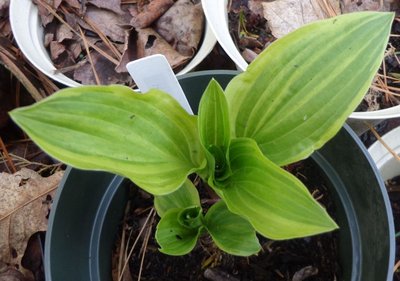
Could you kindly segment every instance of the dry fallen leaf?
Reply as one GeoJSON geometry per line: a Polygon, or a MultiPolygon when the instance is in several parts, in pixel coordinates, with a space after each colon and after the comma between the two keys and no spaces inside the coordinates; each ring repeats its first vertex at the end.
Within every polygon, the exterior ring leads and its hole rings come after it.
{"type": "Polygon", "coordinates": [[[155,30],[176,50],[183,55],[192,57],[196,52],[202,36],[204,20],[204,16],[201,4],[193,4],[191,0],[178,0],[165,14],[160,17],[156,24],[155,30]]]}
{"type": "Polygon", "coordinates": [[[377,0],[342,0],[342,9],[343,13],[357,12],[360,11],[390,11],[390,4],[391,0],[383,0],[385,1],[377,0]]]}
{"type": "Polygon", "coordinates": [[[47,218],[50,206],[47,196],[52,196],[62,177],[63,172],[58,172],[46,178],[42,177],[34,171],[24,168],[14,174],[0,173],[0,180],[0,262],[17,265],[22,272],[23,268],[20,264],[29,239],[33,234],[39,231],[46,231],[47,227],[47,218]]]}
{"type": "Polygon", "coordinates": [[[164,54],[167,58],[175,72],[180,71],[196,52],[202,38],[204,25],[204,17],[199,0],[136,0],[132,1],[108,0],[31,0],[38,5],[40,16],[45,29],[44,44],[49,53],[53,63],[57,71],[83,84],[125,84],[132,87],[133,82],[128,74],[125,66],[127,62],[152,54],[164,54]],[[141,28],[150,24],[151,31],[141,28]]]}
{"type": "MultiPolygon", "coordinates": [[[[89,22],[105,35],[109,37],[112,40],[118,42],[123,42],[125,38],[125,33],[126,27],[129,23],[129,21],[125,21],[124,17],[108,10],[98,8],[89,6],[86,11],[85,18],[89,22]]],[[[96,32],[92,27],[86,24],[81,24],[83,28],[96,32]]]]}
{"type": "Polygon", "coordinates": [[[308,279],[308,278],[317,274],[318,274],[318,268],[316,268],[312,266],[306,266],[295,273],[292,279],[292,281],[302,281],[308,279]]]}
{"type": "Polygon", "coordinates": [[[8,13],[8,9],[10,0],[0,0],[0,17],[6,16],[8,13]]]}
{"type": "Polygon", "coordinates": [[[163,54],[173,69],[178,68],[186,63],[190,58],[189,56],[185,56],[176,51],[167,41],[155,31],[151,28],[146,28],[142,29],[137,29],[138,36],[137,43],[137,58],[140,58],[156,54],[163,54]]]}
{"type": "Polygon", "coordinates": [[[103,8],[114,12],[118,14],[122,14],[123,12],[121,9],[121,0],[88,0],[88,3],[90,3],[94,5],[99,8],[103,8]]]}
{"type": "Polygon", "coordinates": [[[0,281],[28,281],[28,277],[27,279],[22,273],[15,269],[10,266],[5,266],[3,270],[2,271],[0,267],[0,281]]]}
{"type": "MultiPolygon", "coordinates": [[[[115,84],[119,82],[126,82],[130,79],[128,73],[114,73],[115,65],[98,53],[92,51],[91,56],[95,70],[97,74],[102,85],[115,84]]],[[[85,62],[81,67],[76,69],[74,73],[74,79],[81,82],[82,84],[91,85],[97,84],[94,72],[89,60],[85,62]]],[[[106,48],[100,44],[99,45],[102,49],[106,48]]]]}
{"type": "Polygon", "coordinates": [[[61,4],[61,0],[33,0],[33,3],[37,5],[39,12],[39,13],[43,26],[46,26],[53,21],[54,17],[54,15],[49,12],[46,7],[42,4],[43,2],[51,6],[52,8],[57,9],[60,4],[61,4]]]}
{"type": "Polygon", "coordinates": [[[308,23],[325,18],[326,16],[317,0],[279,0],[272,2],[264,2],[262,3],[264,10],[264,16],[267,20],[272,33],[277,38],[282,37],[292,31],[308,23]]]}

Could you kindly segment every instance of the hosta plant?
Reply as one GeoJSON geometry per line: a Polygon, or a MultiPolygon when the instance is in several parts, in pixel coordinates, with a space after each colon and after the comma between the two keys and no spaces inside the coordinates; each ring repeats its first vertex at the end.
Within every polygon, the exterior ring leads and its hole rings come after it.
{"type": "Polygon", "coordinates": [[[124,86],[89,86],[65,89],[34,105],[12,111],[10,116],[45,152],[76,168],[109,171],[125,176],[155,197],[155,206],[160,217],[155,236],[162,252],[173,255],[186,254],[194,248],[199,237],[208,233],[219,248],[234,255],[251,255],[261,250],[256,233],[272,239],[287,239],[318,234],[336,229],[337,225],[298,179],[281,167],[305,158],[323,145],[337,133],[349,115],[361,101],[380,65],[388,39],[393,15],[389,13],[364,12],[345,15],[307,25],[270,45],[243,73],[235,77],[224,91],[214,79],[209,84],[200,102],[198,115],[190,115],[168,94],[154,89],[144,94],[139,94],[124,86]],[[212,206],[202,206],[198,191],[187,176],[197,174],[217,196],[212,206]]]}

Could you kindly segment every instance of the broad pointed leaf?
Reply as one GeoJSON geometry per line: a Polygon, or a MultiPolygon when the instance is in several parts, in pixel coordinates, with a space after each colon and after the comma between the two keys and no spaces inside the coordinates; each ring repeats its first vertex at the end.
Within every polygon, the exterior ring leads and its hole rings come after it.
{"type": "Polygon", "coordinates": [[[200,101],[198,117],[200,139],[203,145],[207,148],[210,146],[214,146],[223,148],[226,150],[229,144],[230,138],[230,129],[228,107],[226,99],[223,90],[216,80],[212,79],[205,91],[200,101]]]}
{"type": "Polygon", "coordinates": [[[225,203],[221,200],[213,205],[208,211],[205,217],[205,221],[204,223],[213,240],[218,247],[229,254],[240,256],[248,256],[257,253],[261,248],[254,229],[252,225],[244,218],[229,211],[225,203]]]}
{"type": "Polygon", "coordinates": [[[248,68],[244,73],[233,79],[226,90],[234,136],[254,138],[265,155],[278,165],[283,165],[304,159],[334,136],[343,124],[348,116],[360,103],[380,65],[389,36],[394,13],[365,12],[348,14],[307,25],[280,39],[269,46],[248,68]]]}
{"type": "Polygon", "coordinates": [[[48,99],[28,107],[15,110],[11,113],[13,120],[46,152],[59,160],[76,167],[84,169],[110,171],[127,177],[144,189],[153,194],[160,195],[172,192],[183,184],[189,174],[205,166],[205,160],[203,150],[198,140],[197,121],[196,117],[188,115],[171,96],[157,90],[153,90],[146,94],[137,94],[127,87],[121,86],[88,86],[62,90],[48,99]]]}
{"type": "Polygon", "coordinates": [[[201,142],[204,147],[209,153],[206,154],[208,159],[210,181],[214,181],[214,176],[221,177],[230,172],[226,162],[226,153],[229,145],[231,134],[230,130],[228,106],[223,90],[216,80],[212,79],[208,85],[201,99],[199,107],[198,120],[199,133],[201,142]]]}
{"type": "Polygon", "coordinates": [[[154,200],[154,204],[157,212],[160,217],[163,217],[164,215],[169,209],[178,208],[184,209],[185,208],[195,206],[201,206],[198,192],[196,188],[188,178],[180,188],[173,192],[168,194],[159,196],[155,196],[154,200]]]}
{"type": "Polygon", "coordinates": [[[240,138],[232,140],[229,153],[232,175],[225,183],[225,187],[220,192],[230,211],[246,218],[260,234],[275,240],[308,236],[333,230],[338,227],[324,209],[313,198],[306,188],[298,179],[269,160],[262,153],[253,139],[240,138]]]}
{"type": "Polygon", "coordinates": [[[157,241],[160,246],[160,251],[166,254],[171,255],[183,255],[188,253],[195,247],[198,238],[201,233],[202,227],[190,228],[181,224],[180,218],[185,209],[170,209],[161,219],[158,224],[155,236],[157,241]]]}

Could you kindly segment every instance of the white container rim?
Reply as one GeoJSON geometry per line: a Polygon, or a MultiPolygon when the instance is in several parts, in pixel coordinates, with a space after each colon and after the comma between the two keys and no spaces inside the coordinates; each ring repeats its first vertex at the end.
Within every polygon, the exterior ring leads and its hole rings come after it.
{"type": "MultiPolygon", "coordinates": [[[[79,83],[59,72],[57,70],[53,64],[48,53],[43,44],[43,29],[38,14],[38,9],[36,5],[32,3],[32,0],[16,0],[10,2],[9,13],[9,18],[14,37],[20,49],[27,59],[39,70],[47,76],[64,85],[71,87],[81,86],[82,84],[79,83]]],[[[205,21],[205,28],[201,45],[196,54],[192,59],[177,75],[181,75],[189,72],[202,61],[210,53],[217,41],[207,21],[205,21]]]]}

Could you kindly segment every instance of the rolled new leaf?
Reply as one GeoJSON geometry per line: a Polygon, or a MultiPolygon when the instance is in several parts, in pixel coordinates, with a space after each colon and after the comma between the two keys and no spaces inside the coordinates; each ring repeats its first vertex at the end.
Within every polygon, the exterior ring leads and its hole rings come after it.
{"type": "Polygon", "coordinates": [[[203,228],[201,222],[202,218],[201,207],[190,207],[192,208],[180,209],[171,209],[162,217],[157,226],[157,229],[155,235],[157,241],[160,246],[160,251],[166,254],[175,256],[180,255],[184,255],[192,251],[195,246],[203,228]],[[184,217],[188,217],[186,221],[184,217]]]}
{"type": "Polygon", "coordinates": [[[233,134],[238,137],[247,137],[255,139],[265,155],[278,165],[285,165],[305,158],[324,144],[336,134],[352,111],[354,111],[367,91],[381,63],[390,33],[394,13],[363,12],[348,14],[306,25],[273,43],[251,63],[244,73],[234,78],[226,89],[226,93],[230,109],[233,134]]]}
{"type": "Polygon", "coordinates": [[[198,117],[198,123],[200,139],[201,143],[208,152],[207,155],[209,167],[209,178],[211,182],[214,181],[214,177],[222,178],[229,174],[229,168],[226,159],[226,155],[229,145],[231,136],[230,132],[229,115],[227,102],[223,90],[216,80],[212,79],[205,90],[200,102],[198,117]]]}
{"type": "Polygon", "coordinates": [[[146,94],[137,94],[127,87],[114,85],[115,86],[89,86],[65,89],[42,101],[31,106],[14,110],[10,114],[12,118],[30,137],[37,144],[47,153],[63,162],[82,169],[109,171],[129,178],[138,185],[150,193],[157,195],[163,195],[174,191],[184,183],[188,175],[205,167],[205,160],[203,151],[198,139],[197,118],[186,113],[172,97],[158,90],[152,90],[146,94]]]}

